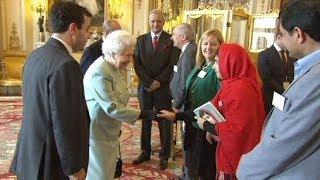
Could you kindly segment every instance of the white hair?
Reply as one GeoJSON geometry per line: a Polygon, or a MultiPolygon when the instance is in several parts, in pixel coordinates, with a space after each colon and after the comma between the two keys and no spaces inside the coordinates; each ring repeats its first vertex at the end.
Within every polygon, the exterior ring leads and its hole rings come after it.
{"type": "Polygon", "coordinates": [[[104,39],[104,40],[102,44],[102,52],[105,57],[106,55],[106,58],[113,58],[111,57],[115,54],[118,54],[130,48],[134,48],[136,41],[133,35],[132,35],[126,31],[122,30],[117,30],[112,32],[104,39]]]}
{"type": "Polygon", "coordinates": [[[176,27],[179,33],[180,32],[183,36],[184,34],[189,41],[194,41],[195,39],[195,35],[193,30],[190,24],[184,23],[182,23],[176,26],[176,27]]]}

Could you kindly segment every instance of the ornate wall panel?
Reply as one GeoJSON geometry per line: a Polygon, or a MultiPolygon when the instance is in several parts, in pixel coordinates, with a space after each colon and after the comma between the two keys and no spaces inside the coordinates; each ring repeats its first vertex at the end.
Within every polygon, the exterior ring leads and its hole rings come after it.
{"type": "Polygon", "coordinates": [[[11,1],[13,0],[5,0],[5,13],[6,25],[5,23],[6,29],[6,40],[7,38],[5,50],[25,50],[25,47],[22,46],[21,41],[24,36],[21,34],[23,33],[22,28],[22,23],[21,4],[21,0],[11,1]],[[13,40],[14,33],[16,38],[20,38],[15,40],[15,43],[18,43],[19,40],[19,44],[11,44],[13,43],[12,38],[13,40]],[[11,48],[14,46],[20,46],[20,48],[19,49],[11,48]],[[16,33],[13,32],[12,33],[14,25],[16,28],[16,33]],[[10,42],[10,38],[11,36],[11,40],[10,42]]]}

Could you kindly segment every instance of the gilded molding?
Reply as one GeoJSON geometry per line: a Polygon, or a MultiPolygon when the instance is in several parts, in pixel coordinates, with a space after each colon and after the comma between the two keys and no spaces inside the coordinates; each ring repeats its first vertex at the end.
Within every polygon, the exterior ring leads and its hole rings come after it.
{"type": "Polygon", "coordinates": [[[13,22],[11,29],[11,33],[9,37],[9,50],[21,50],[21,45],[19,36],[17,32],[17,28],[15,22],[13,22]]]}

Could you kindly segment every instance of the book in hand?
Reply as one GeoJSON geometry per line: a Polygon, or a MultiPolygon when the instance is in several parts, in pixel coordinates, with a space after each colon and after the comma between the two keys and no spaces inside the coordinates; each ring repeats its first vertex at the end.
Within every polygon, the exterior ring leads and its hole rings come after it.
{"type": "Polygon", "coordinates": [[[210,101],[196,108],[193,112],[195,113],[196,117],[200,117],[205,119],[212,123],[213,124],[223,122],[225,121],[225,118],[223,116],[210,101]]]}

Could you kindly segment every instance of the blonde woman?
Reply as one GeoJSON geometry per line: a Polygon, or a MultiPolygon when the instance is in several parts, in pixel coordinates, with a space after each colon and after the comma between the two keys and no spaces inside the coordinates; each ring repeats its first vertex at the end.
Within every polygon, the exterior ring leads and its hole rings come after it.
{"type": "Polygon", "coordinates": [[[206,132],[198,127],[192,111],[197,107],[211,100],[217,93],[220,87],[220,83],[215,71],[216,57],[220,46],[223,42],[223,38],[220,31],[215,29],[204,32],[198,44],[198,49],[196,59],[196,66],[189,75],[186,81],[186,89],[185,112],[174,113],[163,110],[159,116],[165,118],[173,120],[183,120],[186,124],[184,138],[184,147],[185,155],[184,170],[182,179],[215,179],[215,158],[214,156],[216,147],[216,143],[211,144],[206,141],[206,132]]]}

